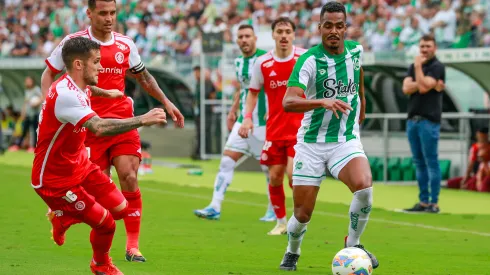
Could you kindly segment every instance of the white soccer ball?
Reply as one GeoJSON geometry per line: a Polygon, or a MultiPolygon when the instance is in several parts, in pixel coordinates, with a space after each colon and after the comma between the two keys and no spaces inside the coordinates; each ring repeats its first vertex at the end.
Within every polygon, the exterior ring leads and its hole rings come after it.
{"type": "Polygon", "coordinates": [[[353,247],[348,247],[350,248],[345,248],[338,252],[333,259],[332,264],[332,271],[334,275],[371,275],[373,270],[371,261],[369,257],[366,252],[361,249],[353,247]]]}

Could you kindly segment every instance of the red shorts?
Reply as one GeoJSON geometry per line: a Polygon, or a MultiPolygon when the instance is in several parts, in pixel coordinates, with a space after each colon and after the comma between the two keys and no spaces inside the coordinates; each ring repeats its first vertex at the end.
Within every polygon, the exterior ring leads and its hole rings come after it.
{"type": "Polygon", "coordinates": [[[66,227],[76,223],[85,222],[87,215],[92,209],[95,204],[99,204],[104,208],[110,210],[123,203],[125,199],[121,192],[107,175],[103,174],[99,168],[88,174],[81,184],[70,187],[58,188],[50,188],[42,187],[35,190],[38,194],[55,214],[59,217],[62,224],[66,227]]]}
{"type": "Polygon", "coordinates": [[[294,146],[296,145],[297,140],[280,140],[276,141],[265,141],[262,152],[261,157],[260,163],[267,166],[276,165],[281,165],[279,164],[287,165],[288,157],[294,158],[295,154],[294,146]]]}
{"type": "Polygon", "coordinates": [[[102,171],[110,167],[114,158],[118,156],[127,155],[133,155],[138,157],[141,162],[141,146],[139,132],[136,129],[125,133],[114,136],[97,137],[90,133],[87,134],[85,145],[87,148],[90,160],[94,163],[99,166],[102,171]]]}

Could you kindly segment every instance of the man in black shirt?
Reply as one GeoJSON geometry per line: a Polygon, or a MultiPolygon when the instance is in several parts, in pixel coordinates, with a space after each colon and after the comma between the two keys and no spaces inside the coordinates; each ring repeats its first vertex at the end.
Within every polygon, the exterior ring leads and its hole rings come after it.
{"type": "Polygon", "coordinates": [[[405,210],[411,212],[426,212],[439,213],[438,199],[440,190],[441,174],[438,159],[438,144],[440,132],[440,126],[442,110],[442,103],[445,78],[445,66],[435,57],[436,47],[435,39],[431,36],[426,35],[422,37],[419,44],[420,50],[420,55],[416,56],[414,62],[409,68],[407,76],[404,80],[403,85],[403,90],[404,94],[409,95],[407,129],[407,134],[416,170],[416,176],[419,187],[419,201],[414,207],[405,210]]]}

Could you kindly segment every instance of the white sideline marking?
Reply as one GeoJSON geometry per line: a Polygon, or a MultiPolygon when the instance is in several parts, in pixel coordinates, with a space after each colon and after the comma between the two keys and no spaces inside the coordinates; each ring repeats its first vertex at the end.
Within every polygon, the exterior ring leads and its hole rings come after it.
{"type": "MultiPolygon", "coordinates": [[[[444,231],[449,232],[470,234],[479,236],[490,237],[490,233],[448,228],[444,227],[439,227],[428,225],[423,224],[406,222],[387,220],[385,219],[369,218],[369,222],[376,222],[396,225],[421,228],[439,231],[444,231]]],[[[190,194],[179,192],[169,191],[151,188],[145,187],[140,187],[141,189],[152,192],[156,193],[172,195],[192,198],[199,199],[208,200],[211,198],[209,196],[190,194]]],[[[259,207],[264,207],[265,204],[261,204],[252,202],[239,200],[227,199],[226,202],[231,203],[259,207]]],[[[345,214],[340,214],[322,211],[314,211],[315,215],[319,215],[335,217],[339,218],[348,219],[349,217],[345,214]]]]}

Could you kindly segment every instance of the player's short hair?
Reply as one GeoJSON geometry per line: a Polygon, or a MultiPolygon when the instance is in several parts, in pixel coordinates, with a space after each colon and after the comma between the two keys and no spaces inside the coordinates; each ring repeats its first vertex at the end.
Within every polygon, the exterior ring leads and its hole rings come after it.
{"type": "Polygon", "coordinates": [[[71,39],[70,39],[64,43],[62,50],[62,59],[67,69],[67,70],[71,70],[72,64],[75,59],[80,59],[84,62],[86,62],[90,56],[92,50],[100,50],[100,46],[98,43],[91,40],[87,38],[81,37],[76,37],[71,39]]]}
{"type": "Polygon", "coordinates": [[[271,26],[273,32],[275,29],[276,25],[281,24],[290,24],[294,32],[296,30],[296,26],[295,24],[290,18],[286,17],[278,17],[278,18],[274,20],[271,26]]]}
{"type": "Polygon", "coordinates": [[[243,24],[239,26],[238,30],[248,29],[252,29],[250,30],[254,31],[254,29],[252,25],[247,24],[243,24]]]}
{"type": "Polygon", "coordinates": [[[428,42],[430,41],[434,42],[435,45],[436,43],[436,41],[434,36],[429,34],[425,34],[427,35],[423,35],[420,39],[420,41],[424,41],[428,42]]]}
{"type": "Polygon", "coordinates": [[[481,127],[483,128],[479,128],[477,131],[477,132],[485,134],[488,134],[489,130],[488,127],[481,127]]]}
{"type": "Polygon", "coordinates": [[[96,3],[97,1],[112,2],[116,3],[116,0],[88,0],[88,8],[92,10],[94,10],[96,6],[96,3]]]}
{"type": "Polygon", "coordinates": [[[320,14],[320,18],[323,18],[324,14],[327,13],[343,13],[346,20],[347,16],[347,15],[345,7],[342,3],[334,1],[333,1],[326,3],[322,8],[320,14]]]}

